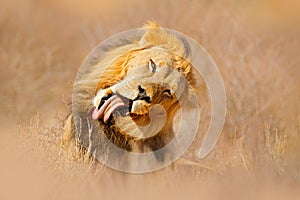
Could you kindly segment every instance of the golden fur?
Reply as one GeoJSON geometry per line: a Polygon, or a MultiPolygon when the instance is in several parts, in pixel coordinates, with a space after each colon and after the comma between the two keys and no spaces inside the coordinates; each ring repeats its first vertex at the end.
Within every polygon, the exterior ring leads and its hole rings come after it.
{"type": "MultiPolygon", "coordinates": [[[[80,71],[74,85],[73,108],[73,113],[70,114],[65,124],[65,143],[68,143],[76,132],[75,127],[77,128],[77,135],[86,144],[92,141],[94,136],[103,135],[113,143],[121,148],[131,151],[141,152],[154,151],[162,147],[170,141],[174,136],[172,127],[174,116],[181,103],[188,101],[190,88],[194,83],[192,72],[192,68],[189,61],[189,48],[184,41],[177,36],[160,28],[156,23],[150,22],[144,27],[145,32],[139,40],[110,49],[99,59],[89,67],[80,71]],[[113,119],[106,122],[102,120],[90,120],[91,110],[97,108],[103,98],[115,94],[125,98],[132,102],[131,110],[129,115],[123,115],[119,114],[115,115],[113,119]],[[155,123],[157,122],[149,117],[152,107],[158,103],[164,110],[166,115],[166,120],[160,131],[156,134],[150,137],[143,137],[140,127],[146,126],[151,120],[155,123]],[[87,118],[87,127],[92,125],[96,127],[93,131],[89,131],[88,128],[78,128],[83,127],[81,119],[78,119],[77,114],[87,118]],[[147,101],[135,98],[139,93],[141,88],[147,96],[147,101]]],[[[94,139],[101,144],[102,139],[94,139]]],[[[155,124],[151,129],[155,128],[155,124]]]]}

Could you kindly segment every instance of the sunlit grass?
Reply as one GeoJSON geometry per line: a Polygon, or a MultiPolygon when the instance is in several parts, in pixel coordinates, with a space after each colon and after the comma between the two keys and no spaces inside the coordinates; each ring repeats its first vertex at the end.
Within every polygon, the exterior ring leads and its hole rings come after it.
{"type": "MultiPolygon", "coordinates": [[[[101,13],[101,7],[78,9],[74,12],[66,5],[61,6],[58,1],[35,2],[28,0],[26,1],[0,2],[0,83],[2,123],[14,121],[18,127],[18,143],[27,160],[31,160],[36,165],[67,180],[71,177],[97,177],[97,184],[103,180],[108,181],[110,185],[117,184],[120,188],[126,178],[134,181],[136,177],[108,169],[86,155],[85,151],[78,146],[67,148],[61,146],[63,121],[70,108],[72,84],[79,66],[89,51],[97,44],[115,33],[142,26],[147,20],[157,20],[162,26],[175,29],[192,37],[205,47],[216,62],[224,80],[227,96],[227,117],[221,137],[215,148],[207,158],[199,161],[196,155],[210,118],[208,98],[203,100],[201,129],[195,141],[184,157],[184,162],[180,161],[165,169],[145,176],[151,184],[160,181],[167,185],[177,184],[181,178],[189,180],[192,178],[204,184],[218,178],[229,180],[240,175],[250,176],[259,183],[262,177],[285,179],[300,183],[300,158],[299,149],[300,123],[299,100],[300,94],[299,47],[300,41],[293,29],[276,27],[267,28],[248,13],[252,5],[235,1],[224,4],[206,1],[163,1],[158,8],[155,3],[134,1],[130,5],[109,6],[109,12],[101,13]]],[[[7,133],[6,137],[12,137],[7,133]]]]}

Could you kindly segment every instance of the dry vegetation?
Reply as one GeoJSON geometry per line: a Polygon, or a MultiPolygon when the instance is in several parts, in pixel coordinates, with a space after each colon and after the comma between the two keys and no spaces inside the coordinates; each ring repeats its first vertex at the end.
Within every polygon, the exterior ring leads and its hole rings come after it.
{"type": "MultiPolygon", "coordinates": [[[[248,3],[234,0],[224,3],[191,0],[157,1],[128,1],[114,2],[93,0],[88,3],[83,1],[55,0],[38,1],[30,0],[16,0],[9,2],[0,1],[0,94],[1,105],[0,176],[0,199],[22,198],[27,199],[75,199],[98,198],[147,199],[159,197],[178,199],[186,198],[197,199],[201,197],[239,199],[246,195],[250,198],[269,198],[286,199],[299,197],[300,173],[300,89],[300,46],[299,31],[295,25],[299,22],[298,5],[292,2],[266,1],[248,3]],[[195,154],[200,145],[202,129],[194,143],[184,157],[192,162],[183,164],[178,163],[157,172],[144,175],[133,175],[116,172],[96,163],[92,160],[61,148],[62,121],[66,115],[69,105],[73,81],[80,64],[91,48],[114,33],[141,26],[148,19],[158,21],[162,26],[174,29],[191,36],[206,48],[216,62],[224,79],[227,95],[227,118],[220,140],[212,153],[203,160],[197,160],[195,154]]],[[[210,115],[205,113],[201,127],[207,127],[210,115]]],[[[203,112],[208,114],[209,106],[204,104],[203,112]]]]}

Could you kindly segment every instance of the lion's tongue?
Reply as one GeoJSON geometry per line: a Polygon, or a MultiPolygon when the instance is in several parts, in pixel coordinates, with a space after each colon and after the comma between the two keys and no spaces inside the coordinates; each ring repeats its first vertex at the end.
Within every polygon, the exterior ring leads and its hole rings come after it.
{"type": "Polygon", "coordinates": [[[94,110],[92,114],[92,119],[96,120],[101,119],[103,119],[104,122],[108,122],[107,121],[110,117],[113,112],[114,111],[119,108],[123,106],[125,106],[125,104],[119,96],[115,95],[111,97],[100,107],[99,111],[96,107],[94,110]]]}
{"type": "Polygon", "coordinates": [[[101,114],[100,110],[99,110],[96,108],[95,107],[92,113],[92,119],[95,120],[100,119],[101,118],[101,114]]]}

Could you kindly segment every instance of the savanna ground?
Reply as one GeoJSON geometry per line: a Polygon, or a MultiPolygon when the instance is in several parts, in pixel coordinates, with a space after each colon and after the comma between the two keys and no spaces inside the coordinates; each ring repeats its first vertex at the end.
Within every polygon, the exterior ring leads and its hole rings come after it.
{"type": "MultiPolygon", "coordinates": [[[[1,128],[0,151],[0,199],[109,199],[113,198],[130,199],[154,199],[158,198],[189,199],[211,198],[218,199],[297,199],[300,194],[300,76],[300,39],[299,35],[300,9],[296,1],[243,1],[233,0],[220,2],[216,1],[177,0],[171,1],[118,1],[93,0],[89,1],[53,0],[36,1],[32,0],[18,0],[6,1],[0,0],[0,93],[1,111],[0,120],[1,128]],[[190,36],[204,46],[215,61],[223,77],[227,94],[227,116],[220,140],[209,156],[200,161],[195,156],[202,138],[202,130],[184,157],[192,163],[176,163],[169,167],[153,173],[138,175],[122,173],[107,168],[83,156],[77,155],[61,148],[62,122],[70,105],[73,81],[80,64],[91,49],[103,40],[116,33],[143,25],[148,20],[155,20],[165,27],[177,30],[190,36]]],[[[209,120],[209,103],[203,105],[203,121],[200,127],[207,127],[209,120]]]]}

